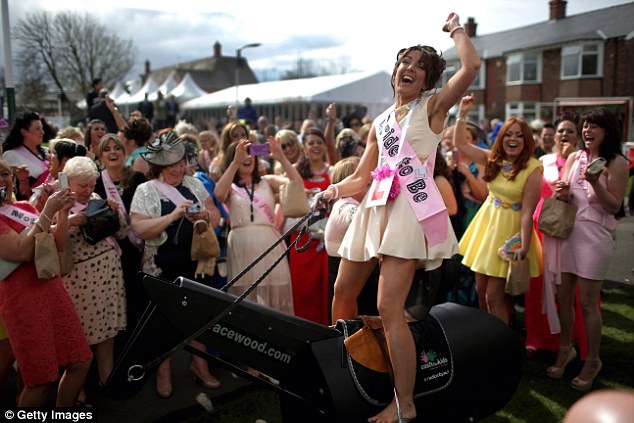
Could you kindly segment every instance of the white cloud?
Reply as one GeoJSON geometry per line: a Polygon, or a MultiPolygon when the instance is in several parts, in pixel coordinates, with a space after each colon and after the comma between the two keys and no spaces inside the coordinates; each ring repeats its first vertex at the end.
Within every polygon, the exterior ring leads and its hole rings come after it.
{"type": "MultiPolygon", "coordinates": [[[[299,57],[320,61],[347,58],[354,69],[369,71],[392,68],[396,52],[402,47],[422,43],[444,51],[454,44],[441,28],[449,12],[453,10],[460,14],[463,22],[470,16],[475,17],[480,35],[548,20],[549,11],[548,0],[532,0],[521,2],[514,0],[455,0],[440,5],[430,2],[389,3],[387,10],[381,3],[325,0],[300,7],[297,2],[288,0],[223,2],[213,1],[195,1],[105,0],[11,0],[9,4],[11,24],[14,25],[29,12],[43,10],[53,12],[62,10],[85,11],[93,14],[122,38],[132,39],[140,54],[131,75],[141,74],[146,58],[156,68],[213,55],[213,44],[218,40],[223,46],[223,55],[235,56],[235,49],[245,44],[256,42],[262,43],[261,47],[245,50],[244,55],[254,69],[270,74],[290,68],[299,57]]],[[[593,0],[569,0],[566,14],[574,14],[589,10],[627,2],[627,0],[604,0],[599,4],[593,0]]]]}

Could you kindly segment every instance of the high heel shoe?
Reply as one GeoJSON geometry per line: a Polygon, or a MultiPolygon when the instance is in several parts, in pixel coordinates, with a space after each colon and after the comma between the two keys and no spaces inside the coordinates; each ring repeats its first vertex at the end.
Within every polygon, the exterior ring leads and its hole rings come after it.
{"type": "Polygon", "coordinates": [[[568,364],[577,358],[577,354],[575,348],[571,346],[566,347],[560,347],[560,351],[559,354],[565,354],[566,358],[564,362],[561,367],[553,366],[547,368],[546,372],[549,377],[555,379],[560,379],[563,375],[568,364]]]}
{"type": "MultiPolygon", "coordinates": [[[[580,391],[585,391],[590,390],[592,386],[594,381],[602,369],[602,362],[598,357],[597,359],[587,359],[584,367],[589,363],[596,363],[596,369],[594,373],[590,379],[586,380],[582,379],[578,376],[573,379],[571,383],[571,387],[575,390],[580,391]]],[[[583,374],[583,368],[582,371],[583,374]]]]}
{"type": "Polygon", "coordinates": [[[193,362],[190,366],[190,369],[194,375],[195,382],[200,382],[205,388],[212,389],[216,389],[220,388],[221,384],[216,378],[207,371],[199,371],[193,362]]]}

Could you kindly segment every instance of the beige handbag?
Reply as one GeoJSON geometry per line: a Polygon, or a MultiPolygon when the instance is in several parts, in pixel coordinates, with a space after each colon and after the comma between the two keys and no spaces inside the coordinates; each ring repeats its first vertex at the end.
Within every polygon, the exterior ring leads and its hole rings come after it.
{"type": "Polygon", "coordinates": [[[557,238],[564,239],[568,238],[573,228],[576,217],[577,210],[576,206],[567,202],[548,197],[544,199],[538,222],[538,227],[541,232],[546,235],[557,238]]]}
{"type": "Polygon", "coordinates": [[[210,276],[214,274],[215,265],[216,261],[216,257],[220,256],[220,247],[213,227],[203,220],[199,220],[194,223],[194,231],[192,240],[191,253],[192,261],[197,261],[197,267],[195,273],[196,277],[201,274],[201,277],[210,276]]]}
{"type": "Polygon", "coordinates": [[[60,262],[53,234],[49,232],[42,232],[35,234],[35,250],[34,259],[37,272],[38,278],[48,280],[61,275],[60,266],[60,262]]]}
{"type": "Polygon", "coordinates": [[[509,262],[509,267],[505,290],[506,293],[514,296],[523,294],[529,291],[530,287],[530,267],[528,258],[512,259],[509,262]]]}
{"type": "Polygon", "coordinates": [[[309,207],[302,179],[295,181],[289,179],[289,182],[280,187],[280,204],[282,208],[284,217],[288,217],[295,218],[305,216],[309,211],[309,207]]]}

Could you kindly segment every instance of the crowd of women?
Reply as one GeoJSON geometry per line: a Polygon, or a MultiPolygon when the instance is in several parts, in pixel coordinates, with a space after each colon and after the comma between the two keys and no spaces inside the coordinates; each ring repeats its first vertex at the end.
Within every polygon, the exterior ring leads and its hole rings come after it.
{"type": "MultiPolygon", "coordinates": [[[[464,93],[479,70],[480,61],[456,14],[450,14],[443,28],[456,42],[463,65],[442,89],[436,87],[446,63],[432,47],[418,45],[399,51],[391,80],[397,102],[374,122],[346,117],[343,129],[334,102],[323,111],[324,121],[306,121],[300,134],[286,127],[254,128],[230,114],[220,133],[183,122],[155,134],[149,121],[134,112],[117,133],[105,133],[105,123],[92,119],[84,132],[70,128],[43,146],[42,119],[34,112],[19,113],[3,146],[0,181],[3,194],[0,218],[0,271],[0,383],[5,383],[14,360],[20,375],[17,405],[44,406],[60,368],[64,368],[56,397],[57,406],[87,405],[84,387],[94,354],[97,386],[106,383],[119,351],[148,303],[138,278],[138,271],[170,280],[183,276],[217,288],[234,278],[296,222],[285,214],[279,191],[294,182],[304,185],[307,205],[319,198],[335,202],[327,222],[313,225],[302,240],[295,231],[286,240],[306,246],[304,253],[293,248],[246,299],[323,324],[362,314],[381,314],[394,373],[395,401],[369,421],[388,422],[417,416],[412,396],[414,349],[403,315],[416,269],[431,271],[450,261],[460,262],[459,278],[443,290],[439,303],[448,300],[478,307],[508,324],[514,307],[504,288],[510,258],[528,258],[532,287],[525,297],[526,348],[529,355],[540,349],[554,352],[554,364],[545,371],[550,378],[562,378],[567,365],[578,357],[572,342],[578,339],[583,368],[570,385],[577,390],[589,389],[601,369],[600,350],[601,332],[600,291],[613,245],[613,232],[626,190],[627,162],[620,150],[621,134],[618,122],[607,109],[593,109],[582,116],[566,115],[555,120],[553,151],[536,159],[533,132],[521,116],[505,120],[494,140],[467,119],[475,98],[464,93]],[[579,209],[572,234],[565,241],[540,234],[537,225],[543,199],[550,197],[575,204],[579,209]],[[53,233],[59,254],[72,256],[72,267],[47,282],[38,280],[34,258],[36,233],[53,233]],[[411,190],[399,188],[409,180],[385,140],[393,132],[401,135],[398,153],[433,179],[420,187],[435,213],[419,216],[411,190]],[[119,216],[119,230],[99,241],[90,243],[83,233],[88,205],[95,199],[104,199],[119,216]],[[215,228],[221,251],[214,268],[202,273],[191,255],[192,239],[199,226],[215,228]],[[607,161],[599,174],[588,174],[587,165],[599,156],[607,161]],[[454,126],[446,128],[447,112],[456,102],[460,103],[454,126]],[[67,176],[68,186],[60,181],[61,171],[67,176]]],[[[282,245],[230,287],[230,292],[240,294],[286,251],[282,245]]],[[[211,389],[221,386],[204,359],[193,354],[190,368],[196,380],[211,389]]],[[[173,394],[170,359],[158,366],[156,393],[166,399],[173,394]]],[[[206,348],[193,341],[193,348],[206,348]]]]}

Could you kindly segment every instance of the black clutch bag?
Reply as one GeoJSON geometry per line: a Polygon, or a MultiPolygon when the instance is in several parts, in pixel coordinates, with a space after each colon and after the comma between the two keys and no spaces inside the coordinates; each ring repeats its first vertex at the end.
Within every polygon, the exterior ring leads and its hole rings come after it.
{"type": "Polygon", "coordinates": [[[82,233],[88,243],[94,245],[98,242],[116,233],[120,228],[118,212],[114,211],[108,204],[106,200],[100,199],[89,200],[85,213],[87,219],[87,223],[80,227],[82,233]]]}

